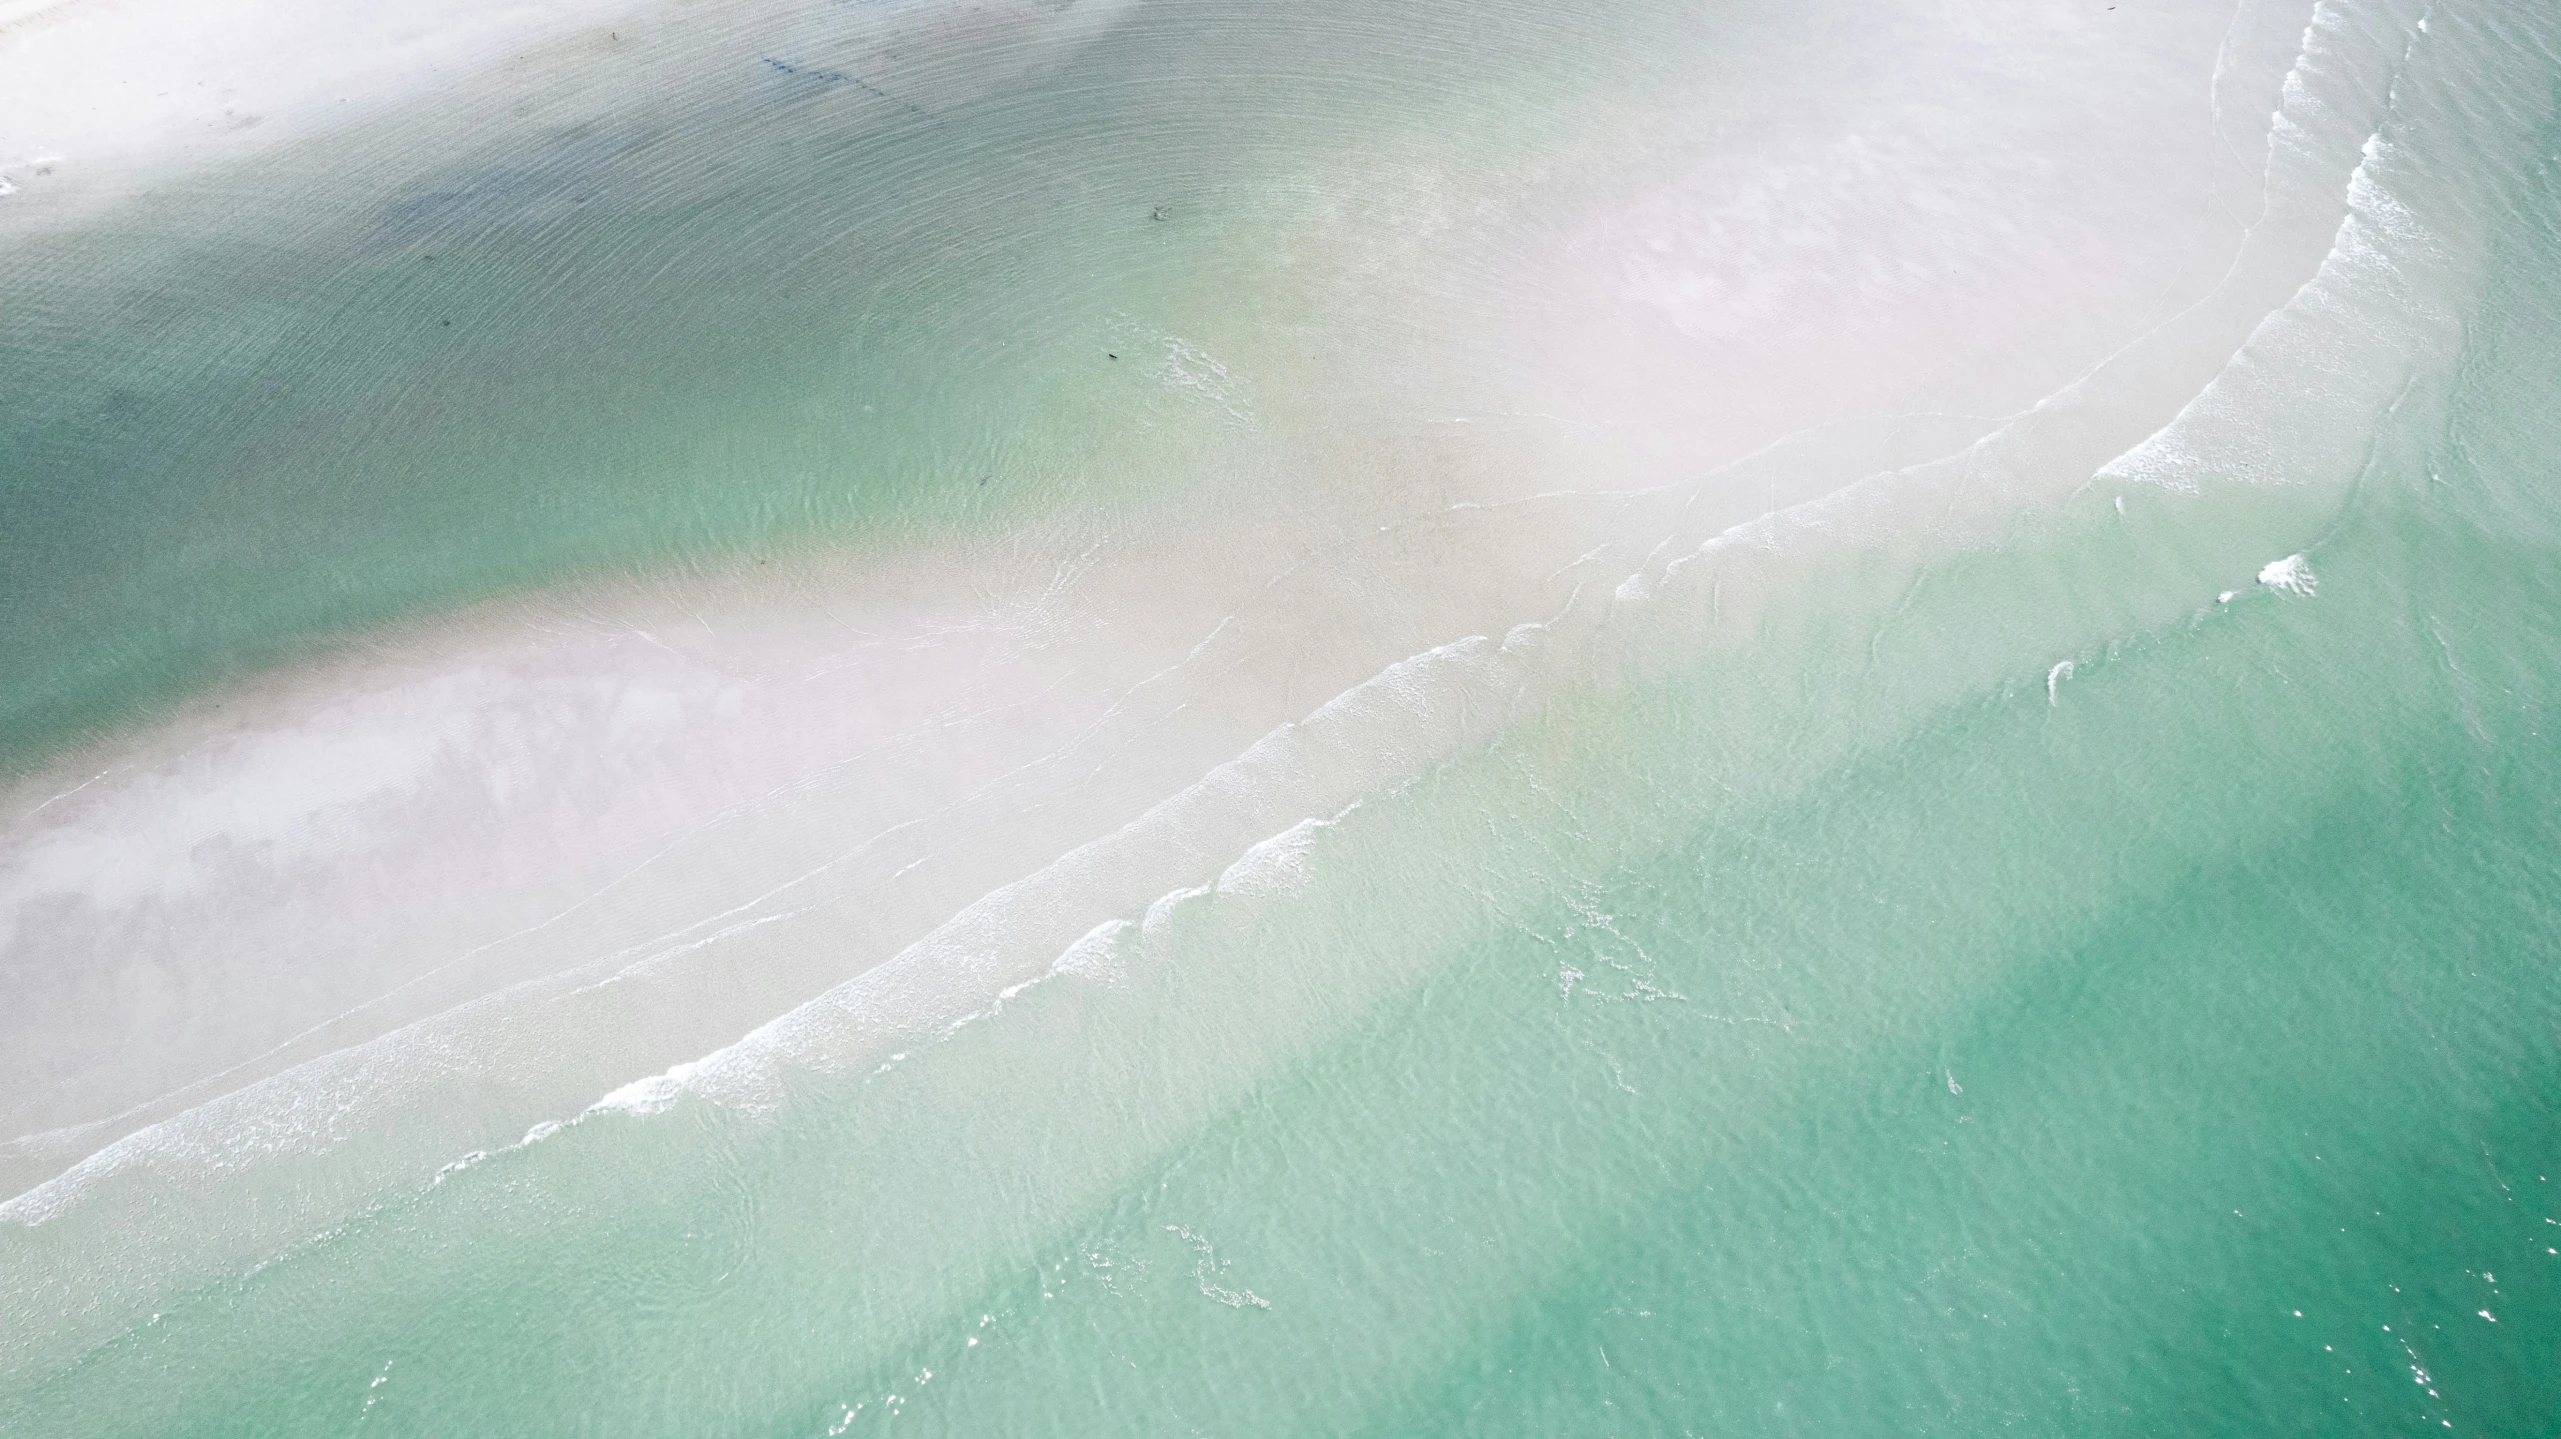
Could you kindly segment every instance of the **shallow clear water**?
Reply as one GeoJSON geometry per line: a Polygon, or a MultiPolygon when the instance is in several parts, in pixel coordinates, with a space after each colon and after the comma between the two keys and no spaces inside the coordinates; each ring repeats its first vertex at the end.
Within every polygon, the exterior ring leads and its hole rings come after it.
{"type": "Polygon", "coordinates": [[[1630,10],[1606,24],[1524,8],[1135,6],[1086,32],[896,33],[858,73],[823,15],[666,22],[700,49],[605,94],[588,129],[506,125],[458,91],[22,241],[6,454],[6,736],[27,800],[3,854],[11,1087],[0,1430],[32,1433],[2548,1433],[2560,1421],[2561,913],[2561,418],[2561,27],[2530,5],[2376,4],[2110,11],[1630,10]],[[383,158],[444,125],[471,139],[448,169],[383,158]]]}

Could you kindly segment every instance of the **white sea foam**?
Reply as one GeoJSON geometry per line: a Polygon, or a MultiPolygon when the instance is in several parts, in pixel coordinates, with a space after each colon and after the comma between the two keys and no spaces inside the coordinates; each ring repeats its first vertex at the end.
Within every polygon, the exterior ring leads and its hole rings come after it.
{"type": "Polygon", "coordinates": [[[1214,887],[1216,892],[1252,896],[1283,896],[1300,892],[1309,881],[1308,857],[1317,836],[1330,821],[1308,818],[1257,844],[1219,875],[1214,887]]]}
{"type": "Polygon", "coordinates": [[[1166,335],[1157,338],[1163,357],[1157,370],[1162,383],[1172,390],[1191,395],[1216,408],[1239,424],[1250,426],[1256,423],[1244,383],[1227,365],[1199,345],[1178,336],[1166,335]]]}
{"type": "MultiPolygon", "coordinates": [[[[956,701],[996,701],[985,663],[1021,649],[1025,632],[1007,624],[944,632],[921,650],[731,615],[717,663],[698,656],[707,634],[634,644],[630,633],[458,645],[459,655],[401,655],[377,674],[340,674],[345,691],[312,707],[233,696],[237,720],[52,797],[0,839],[0,951],[84,956],[82,964],[38,969],[0,1025],[10,1066],[44,1066],[44,1082],[13,1072],[7,1120],[63,1131],[213,1096],[279,1066],[538,974],[563,973],[618,953],[642,969],[806,906],[861,872],[843,836],[929,820],[960,796],[899,787],[913,757],[940,753],[949,781],[1002,773],[1069,735],[1109,698],[1055,696],[1048,726],[957,721],[941,712],[956,701]],[[781,871],[744,874],[692,858],[722,835],[781,871]],[[316,919],[297,898],[318,891],[336,901],[316,919]],[[189,975],[182,1003],[165,976],[189,975]]],[[[53,1146],[13,1142],[5,1156],[33,1165],[53,1146]]],[[[1049,688],[1035,668],[1010,670],[1031,694],[1049,688]]]]}
{"type": "Polygon", "coordinates": [[[690,1062],[672,1067],[662,1074],[643,1077],[617,1088],[591,1105],[591,1111],[620,1111],[643,1116],[661,1113],[675,1104],[686,1093],[687,1083],[698,1066],[690,1062]]]}
{"type": "Polygon", "coordinates": [[[2317,581],[2304,555],[2298,553],[2268,563],[2258,573],[2257,580],[2260,585],[2280,592],[2309,597],[2315,592],[2317,581]]]}
{"type": "Polygon", "coordinates": [[[1194,1250],[1196,1258],[1194,1277],[1202,1295],[1230,1308],[1249,1307],[1268,1310],[1272,1307],[1269,1301],[1248,1290],[1231,1288],[1219,1281],[1232,1266],[1231,1261],[1218,1258],[1211,1241],[1184,1225],[1165,1224],[1163,1230],[1178,1236],[1194,1250]]]}
{"type": "Polygon", "coordinates": [[[1112,985],[1120,983],[1126,976],[1125,942],[1135,928],[1127,921],[1114,919],[1099,924],[1060,955],[1053,967],[1055,971],[1099,984],[1112,985]]]}
{"type": "MultiPolygon", "coordinates": [[[[1285,899],[1306,887],[1312,847],[1343,812],[1490,736],[1490,721],[1529,706],[1560,683],[1592,681],[1595,657],[1614,653],[1678,664],[1707,633],[1736,633],[1749,616],[1722,610],[1726,564],[1747,557],[1853,552],[1901,527],[1888,516],[1935,513],[1941,542],[1957,538],[1947,485],[1964,456],[1875,478],[1699,540],[1647,565],[1645,583],[1581,588],[1553,619],[1516,626],[1498,643],[1480,635],[1438,646],[1390,666],[1265,738],[1136,821],[985,897],[892,960],[763,1025],[734,1044],[613,1091],[595,1108],[658,1114],[689,1093],[733,1109],[760,1111],[778,1102],[787,1070],[843,1074],[888,1046],[951,1031],[986,1012],[984,996],[1060,972],[1126,973],[1132,951],[1169,948],[1186,908],[1226,895],[1285,899]],[[1204,871],[1201,853],[1222,830],[1237,857],[1199,882],[1131,896],[1128,879],[1204,871]],[[1257,842],[1238,834],[1238,827],[1293,805],[1318,811],[1257,842]],[[1043,945],[1035,937],[1082,923],[1082,938],[1043,945]],[[1123,913],[1099,920],[1068,917],[1115,901],[1123,913]]],[[[1979,542],[1988,542],[2009,524],[2008,506],[1976,503],[1979,542]]]]}
{"type": "Polygon", "coordinates": [[[2347,144],[2341,96],[2370,95],[2354,157],[2340,188],[2342,215],[2314,273],[2288,301],[2262,319],[2217,375],[2165,425],[2102,468],[2099,477],[2192,492],[2204,484],[2233,481],[2263,485],[2336,482],[2362,460],[2374,423],[2392,404],[2410,375],[2460,341],[2457,302],[2471,291],[2479,262],[2478,225],[2447,209],[2435,229],[2422,225],[2395,189],[2423,178],[2401,161],[2392,131],[2410,121],[2396,96],[2420,44],[2412,30],[2368,44],[2372,53],[2360,64],[2352,54],[2357,39],[2326,4],[2305,36],[2304,58],[2290,75],[2280,130],[2305,175],[2316,173],[2347,144]],[[2317,62],[2360,79],[2315,91],[2304,78],[2317,62]]]}

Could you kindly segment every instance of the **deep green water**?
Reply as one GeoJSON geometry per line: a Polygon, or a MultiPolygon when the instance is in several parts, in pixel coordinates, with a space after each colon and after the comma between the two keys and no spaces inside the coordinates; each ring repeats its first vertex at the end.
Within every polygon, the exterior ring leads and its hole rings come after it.
{"type": "MultiPolygon", "coordinates": [[[[386,1193],[249,1272],[172,1285],[133,1315],[81,1313],[95,1339],[23,1341],[0,1376],[0,1432],[36,1434],[2492,1434],[2561,1434],[2561,459],[2561,65],[2550,20],[2492,4],[2438,7],[2388,101],[2378,183],[2416,220],[2390,273],[2453,315],[2441,342],[2411,338],[2335,474],[2316,464],[2358,348],[2253,340],[2281,403],[2201,442],[2191,491],[2050,473],[2081,444],[2067,405],[1950,464],[1876,478],[1791,529],[1645,560],[1638,583],[1417,664],[1412,693],[1465,692],[1462,744],[1145,908],[1038,982],[968,1001],[964,1023],[831,1037],[902,993],[853,983],[655,1095],[386,1193]],[[2434,226],[2480,236],[2478,277],[2444,292],[2436,269],[2434,226]],[[2318,579],[2304,594],[2249,578],[2290,553],[2318,579]]],[[[121,595],[11,622],[5,673],[66,677],[14,689],[5,733],[30,748],[328,631],[589,564],[663,562],[848,528],[1021,523],[1031,509],[1145,500],[1057,483],[1003,516],[934,476],[1039,426],[1045,454],[1127,453],[1108,379],[1046,380],[1081,337],[989,345],[967,386],[913,399],[893,433],[910,492],[804,485],[774,447],[715,518],[692,525],[723,425],[781,423],[718,390],[650,414],[656,437],[618,462],[584,380],[514,409],[325,441],[410,474],[395,505],[347,487],[318,500],[456,547],[286,619],[217,597],[194,630],[134,639],[161,586],[253,585],[236,548],[46,585],[121,595]],[[578,462],[501,504],[433,482],[536,436],[578,462]]],[[[115,418],[51,418],[30,445],[67,494],[8,540],[13,557],[157,542],[159,520],[103,519],[122,486],[171,486],[179,454],[101,473],[115,418]]],[[[972,335],[1047,282],[1017,256],[1003,285],[913,309],[916,347],[972,335]]],[[[1139,269],[1126,290],[1059,301],[1061,337],[1101,332],[1168,278],[1139,269]]],[[[22,1264],[116,1237],[76,1209],[5,1236],[22,1264]]],[[[356,278],[345,302],[428,315],[434,281],[356,278]]],[[[1179,427],[1130,468],[1168,474],[1231,441],[1179,427]]],[[[573,285],[547,329],[644,323],[573,285]]],[[[1246,349],[1287,313],[1267,283],[1226,320],[1246,349]]],[[[319,441],[241,484],[320,485],[319,441]]],[[[1035,186],[997,229],[1031,235],[1059,213],[1035,186]]],[[[763,394],[744,355],[706,354],[704,370],[763,394]]],[[[713,201],[648,224],[737,224],[713,201]]],[[[701,303],[783,306],[761,282],[701,303]]]]}

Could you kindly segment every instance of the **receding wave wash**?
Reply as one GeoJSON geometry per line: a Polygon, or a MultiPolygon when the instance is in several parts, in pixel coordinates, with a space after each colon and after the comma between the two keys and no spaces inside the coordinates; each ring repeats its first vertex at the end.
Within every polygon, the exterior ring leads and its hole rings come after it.
{"type": "Polygon", "coordinates": [[[2552,1436],[2561,1411],[2561,8],[2536,0],[381,0],[0,0],[0,1433],[12,1436],[2078,1436],[2552,1436]]]}

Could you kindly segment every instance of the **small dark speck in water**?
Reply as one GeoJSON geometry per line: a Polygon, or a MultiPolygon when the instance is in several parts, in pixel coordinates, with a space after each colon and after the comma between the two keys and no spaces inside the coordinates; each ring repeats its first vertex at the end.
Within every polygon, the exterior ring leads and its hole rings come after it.
{"type": "Polygon", "coordinates": [[[1116,353],[1107,353],[1107,359],[1114,360],[1118,359],[1116,353]]]}

